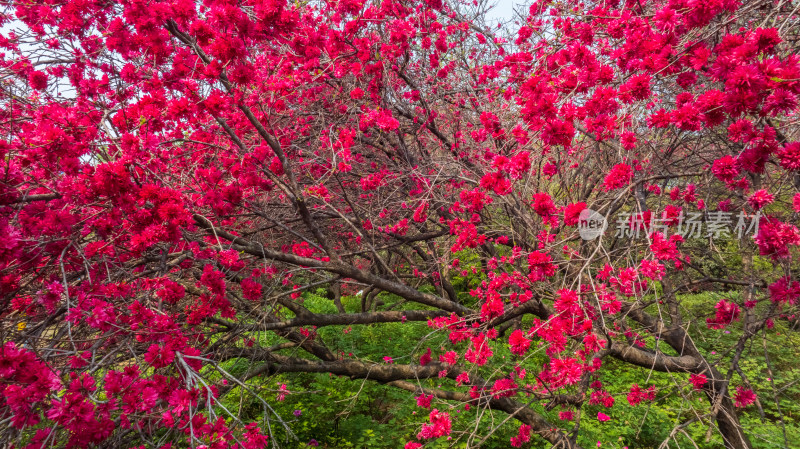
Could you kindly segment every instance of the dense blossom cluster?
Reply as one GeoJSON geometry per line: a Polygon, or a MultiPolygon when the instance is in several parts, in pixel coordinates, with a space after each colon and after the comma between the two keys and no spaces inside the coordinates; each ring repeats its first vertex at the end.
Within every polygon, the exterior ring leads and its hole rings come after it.
{"type": "Polygon", "coordinates": [[[588,408],[607,426],[618,394],[634,407],[656,400],[660,392],[644,378],[625,391],[609,391],[603,381],[606,359],[685,376],[686,392],[699,391],[715,411],[707,413],[729,448],[751,448],[736,411],[759,400],[734,360],[728,371],[697,347],[683,324],[678,293],[723,286],[727,294],[704,305],[706,327],[735,333],[740,346],[778,320],[796,320],[800,192],[800,58],[793,2],[765,2],[757,9],[737,0],[535,1],[514,24],[498,28],[473,18],[484,2],[416,0],[288,2],[284,0],[53,2],[34,0],[0,5],[0,65],[6,74],[0,90],[0,336],[0,439],[16,448],[179,445],[252,449],[266,447],[271,428],[215,406],[230,392],[283,402],[295,388],[268,379],[274,373],[319,372],[370,380],[412,391],[428,419],[408,436],[407,449],[459,435],[456,415],[444,410],[458,402],[502,410],[521,422],[510,446],[519,447],[539,436],[560,447],[578,447],[568,430],[588,408]],[[443,344],[418,346],[371,361],[327,347],[317,328],[409,321],[425,321],[443,344]],[[737,253],[738,270],[722,270],[717,249],[681,236],[681,217],[739,213],[761,217],[755,238],[725,240],[737,253]],[[607,233],[591,241],[580,232],[588,208],[606,217],[627,210],[641,243],[607,233]],[[304,294],[325,288],[335,312],[322,313],[304,302],[304,294]],[[258,366],[244,374],[228,372],[225,364],[243,357],[258,366]],[[410,381],[438,379],[438,386],[421,392],[410,381]],[[283,343],[264,346],[263,332],[271,332],[283,343]],[[360,310],[343,304],[342,296],[360,298],[360,310]],[[273,382],[274,398],[252,384],[273,382]]]}

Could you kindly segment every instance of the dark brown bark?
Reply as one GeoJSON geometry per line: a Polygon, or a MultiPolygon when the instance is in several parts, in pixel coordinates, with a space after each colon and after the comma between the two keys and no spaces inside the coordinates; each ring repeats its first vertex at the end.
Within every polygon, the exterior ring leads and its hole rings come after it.
{"type": "MultiPolygon", "coordinates": [[[[393,364],[373,364],[352,360],[316,361],[285,356],[258,349],[252,350],[238,350],[229,354],[217,354],[221,359],[243,357],[251,360],[267,362],[247,375],[247,379],[259,375],[273,375],[278,373],[299,372],[308,372],[329,373],[342,376],[347,376],[353,379],[366,379],[413,391],[421,389],[412,381],[438,377],[441,371],[447,371],[447,377],[453,379],[461,373],[460,369],[437,362],[432,362],[424,366],[393,364]]],[[[531,426],[532,432],[552,443],[554,448],[573,449],[582,449],[575,440],[559,430],[539,414],[521,402],[507,398],[482,397],[475,399],[466,393],[436,389],[424,389],[426,393],[434,394],[440,398],[479,405],[483,404],[497,410],[502,410],[521,422],[531,426]]],[[[480,379],[476,378],[477,383],[485,383],[480,379]]]]}

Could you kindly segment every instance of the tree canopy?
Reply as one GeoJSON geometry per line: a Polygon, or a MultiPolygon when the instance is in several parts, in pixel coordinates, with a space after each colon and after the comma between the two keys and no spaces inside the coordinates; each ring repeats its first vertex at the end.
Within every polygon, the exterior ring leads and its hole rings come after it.
{"type": "MultiPolygon", "coordinates": [[[[800,5],[790,0],[540,0],[519,9],[514,19],[500,25],[487,19],[488,4],[481,0],[165,0],[5,0],[0,5],[0,441],[12,447],[177,447],[238,448],[289,447],[300,430],[280,406],[285,400],[316,394],[304,374],[399,393],[416,401],[398,447],[480,447],[500,426],[514,426],[505,443],[515,447],[588,448],[587,426],[627,426],[614,417],[622,403],[646,413],[655,401],[678,396],[686,409],[664,426],[666,448],[698,429],[708,442],[734,449],[789,447],[793,436],[788,416],[792,368],[774,358],[795,338],[800,278],[800,118],[800,5]],[[781,431],[771,447],[753,439],[756,424],[742,422],[743,412],[780,423],[781,431]]],[[[294,413],[314,417],[314,407],[294,413]]]]}

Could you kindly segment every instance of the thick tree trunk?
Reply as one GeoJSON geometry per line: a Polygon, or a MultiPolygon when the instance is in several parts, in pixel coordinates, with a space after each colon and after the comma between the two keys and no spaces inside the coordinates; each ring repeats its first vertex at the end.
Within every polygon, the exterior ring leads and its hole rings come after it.
{"type": "MultiPolygon", "coordinates": [[[[716,412],[716,421],[718,429],[723,438],[726,449],[752,449],[752,445],[744,430],[741,425],[732,400],[728,397],[724,397],[719,403],[718,409],[716,412]]],[[[713,406],[720,399],[711,392],[709,398],[713,406]]]]}
{"type": "Polygon", "coordinates": [[[707,369],[705,373],[710,379],[705,392],[711,404],[713,417],[712,418],[716,421],[717,429],[723,438],[726,449],[752,449],[752,445],[739,420],[737,412],[733,402],[730,397],[729,384],[729,380],[715,367],[707,364],[707,369]]]}

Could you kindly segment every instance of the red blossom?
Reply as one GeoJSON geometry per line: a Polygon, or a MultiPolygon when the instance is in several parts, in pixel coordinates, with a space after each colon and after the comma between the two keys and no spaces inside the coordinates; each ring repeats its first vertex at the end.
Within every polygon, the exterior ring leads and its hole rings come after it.
{"type": "Polygon", "coordinates": [[[748,199],[748,203],[756,210],[762,209],[765,206],[772,203],[775,197],[772,194],[768,193],[766,189],[760,189],[752,194],[748,199]]]}
{"type": "Polygon", "coordinates": [[[746,407],[751,404],[755,402],[757,398],[755,393],[750,389],[746,388],[742,386],[738,386],[734,395],[735,407],[746,407]]]}
{"type": "Polygon", "coordinates": [[[656,386],[652,385],[646,389],[642,389],[638,384],[633,384],[626,398],[629,404],[633,406],[637,405],[643,401],[651,401],[655,399],[655,387],[656,386]]]}
{"type": "Polygon", "coordinates": [[[433,399],[433,395],[428,395],[422,394],[418,396],[417,396],[416,400],[417,406],[424,408],[430,408],[431,404],[431,400],[433,399]]]}
{"type": "Polygon", "coordinates": [[[29,76],[29,83],[31,87],[37,90],[46,90],[48,83],[48,75],[40,71],[32,71],[29,76]]]}
{"type": "Polygon", "coordinates": [[[778,158],[779,156],[781,166],[788,170],[796,171],[800,170],[800,142],[792,142],[785,145],[778,153],[778,158]]]}
{"type": "Polygon", "coordinates": [[[421,366],[424,366],[430,363],[432,359],[431,356],[431,348],[427,348],[426,352],[420,357],[419,362],[421,366]]]}
{"type": "Polygon", "coordinates": [[[731,301],[726,299],[722,299],[715,305],[716,313],[714,317],[706,319],[707,326],[712,329],[722,329],[733,323],[734,321],[738,320],[740,313],[740,307],[731,301]]]}
{"type": "Polygon", "coordinates": [[[630,165],[623,163],[621,163],[614,166],[606,176],[603,182],[604,189],[607,191],[618,189],[623,187],[629,184],[633,176],[633,171],[630,165]]]}
{"type": "Polygon", "coordinates": [[[707,377],[703,374],[690,374],[690,382],[695,390],[701,390],[707,383],[707,377]]]}
{"type": "Polygon", "coordinates": [[[768,217],[764,217],[760,221],[757,235],[755,237],[756,244],[758,245],[760,254],[765,256],[769,256],[774,260],[786,258],[790,255],[789,250],[791,246],[800,245],[800,231],[793,225],[776,220],[768,217]]]}
{"type": "Polygon", "coordinates": [[[511,352],[521,356],[525,354],[530,346],[531,342],[524,334],[521,330],[517,329],[510,334],[509,340],[509,344],[511,348],[511,352]]]}
{"type": "Polygon", "coordinates": [[[800,298],[800,282],[793,280],[785,275],[769,286],[770,298],[772,302],[781,303],[795,304],[798,298],[800,298]]]}
{"type": "Polygon", "coordinates": [[[531,428],[532,427],[526,424],[522,424],[519,429],[517,436],[511,437],[510,441],[511,447],[520,447],[526,442],[530,441],[531,428]]]}
{"type": "Polygon", "coordinates": [[[449,414],[445,412],[441,412],[437,409],[433,409],[429,415],[430,423],[423,426],[421,431],[418,433],[417,438],[422,440],[425,439],[430,439],[437,438],[451,434],[451,420],[449,414]]]}

